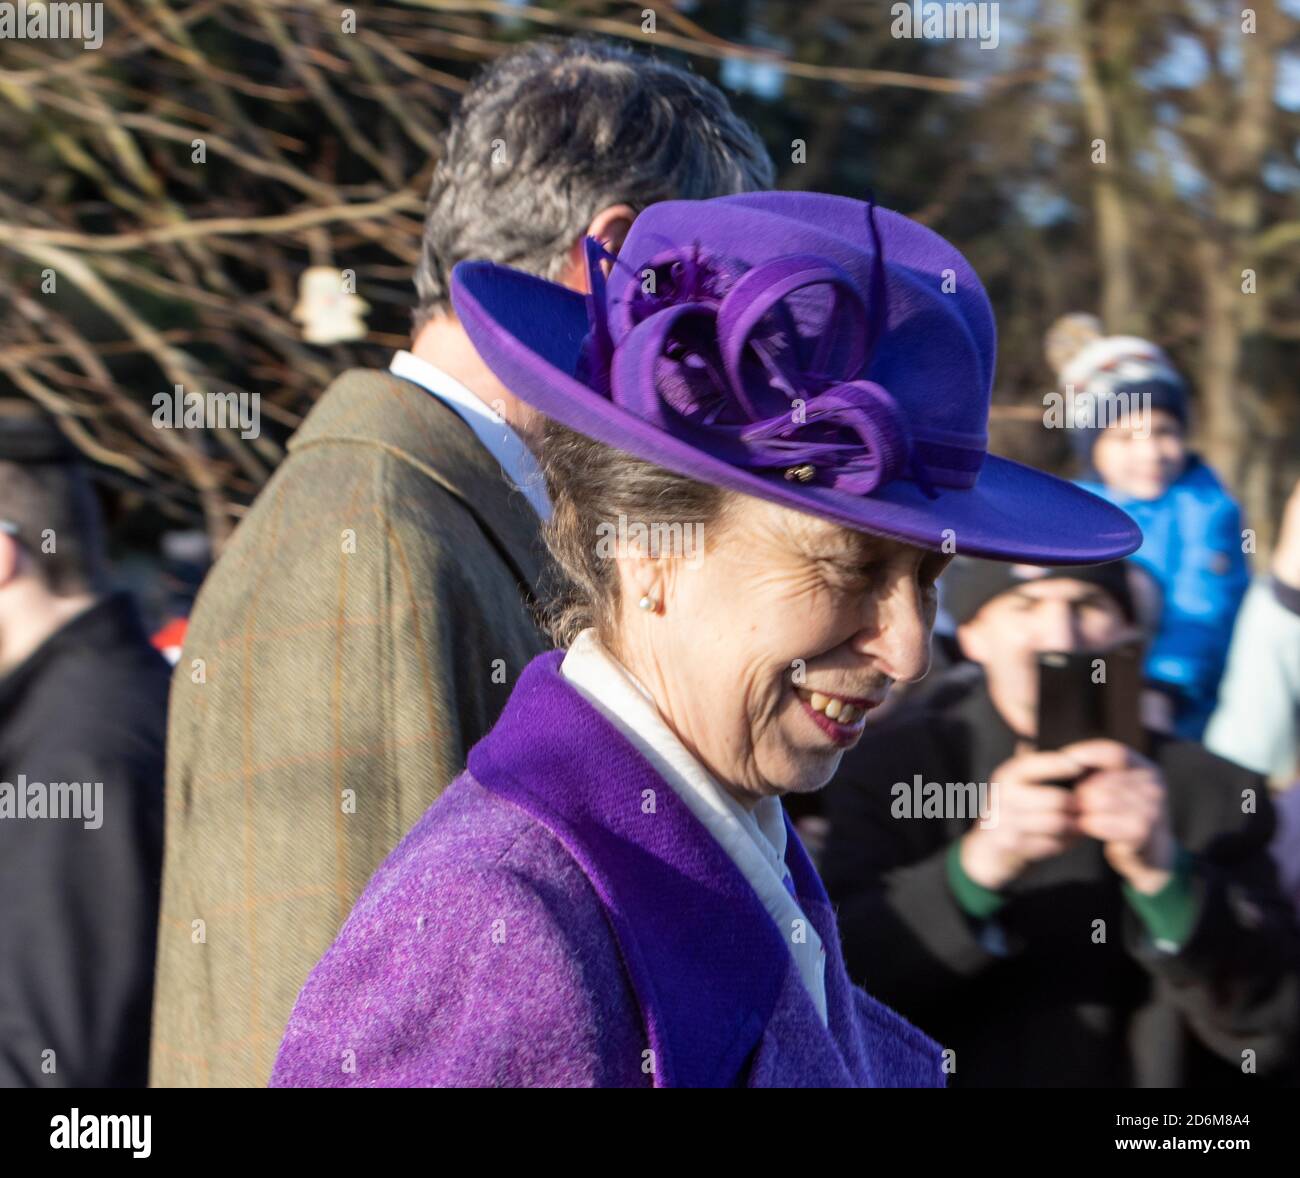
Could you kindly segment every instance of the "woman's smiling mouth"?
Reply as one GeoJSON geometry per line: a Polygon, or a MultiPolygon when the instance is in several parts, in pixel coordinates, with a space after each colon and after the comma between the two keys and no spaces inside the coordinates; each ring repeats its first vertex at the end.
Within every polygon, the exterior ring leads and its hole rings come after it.
{"type": "Polygon", "coordinates": [[[794,690],[804,710],[818,727],[838,746],[846,747],[856,742],[864,728],[867,713],[882,701],[861,697],[850,697],[809,690],[796,686],[794,690]]]}

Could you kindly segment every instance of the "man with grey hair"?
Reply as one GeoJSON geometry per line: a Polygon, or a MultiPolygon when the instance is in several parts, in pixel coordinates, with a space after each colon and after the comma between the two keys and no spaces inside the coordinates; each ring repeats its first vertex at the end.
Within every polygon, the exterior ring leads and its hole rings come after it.
{"type": "Polygon", "coordinates": [[[719,90],[691,73],[622,48],[584,40],[543,40],[501,57],[476,80],[453,117],[429,193],[412,344],[385,371],[348,371],[328,389],[291,442],[287,457],[250,511],[200,593],[173,682],[167,777],[167,838],[151,1082],[156,1085],[265,1086],[294,998],[378,864],[461,768],[467,751],[492,725],[522,667],[545,646],[530,613],[541,573],[540,527],[550,510],[531,448],[542,424],[483,364],[450,308],[447,280],[457,261],[483,257],[585,291],[584,239],[590,235],[615,252],[640,209],[660,200],[700,198],[772,187],[773,168],[753,130],[731,112],[719,90]]]}

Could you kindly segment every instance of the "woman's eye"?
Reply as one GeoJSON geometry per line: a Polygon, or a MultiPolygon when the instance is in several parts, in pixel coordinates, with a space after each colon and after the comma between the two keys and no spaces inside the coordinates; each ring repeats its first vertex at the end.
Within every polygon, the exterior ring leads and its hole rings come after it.
{"type": "Polygon", "coordinates": [[[878,565],[856,566],[833,562],[827,562],[824,567],[827,578],[835,585],[857,590],[869,587],[879,573],[878,565]]]}

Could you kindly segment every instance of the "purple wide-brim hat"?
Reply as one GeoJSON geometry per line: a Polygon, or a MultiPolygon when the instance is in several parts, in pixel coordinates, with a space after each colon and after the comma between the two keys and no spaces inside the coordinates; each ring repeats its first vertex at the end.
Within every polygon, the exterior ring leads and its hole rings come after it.
{"type": "Polygon", "coordinates": [[[455,312],[486,364],[516,397],[576,432],[691,478],[784,505],[862,531],[934,549],[980,557],[1057,565],[1097,563],[1129,555],[1142,542],[1138,527],[1124,512],[1071,483],[985,452],[997,333],[984,287],[961,254],[936,233],[894,212],[847,198],[812,193],[766,192],[652,205],[635,220],[606,280],[599,242],[586,240],[587,296],[502,265],[468,260],[454,267],[450,289],[455,312]]]}

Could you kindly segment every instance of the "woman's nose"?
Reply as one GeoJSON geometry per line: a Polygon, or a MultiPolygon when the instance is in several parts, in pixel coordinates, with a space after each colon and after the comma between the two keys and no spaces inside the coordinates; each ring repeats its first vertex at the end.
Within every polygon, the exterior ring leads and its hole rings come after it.
{"type": "Polygon", "coordinates": [[[898,683],[919,680],[928,671],[930,663],[931,618],[925,602],[914,584],[897,587],[884,598],[875,601],[870,622],[853,638],[854,650],[872,658],[879,670],[898,683]]]}

